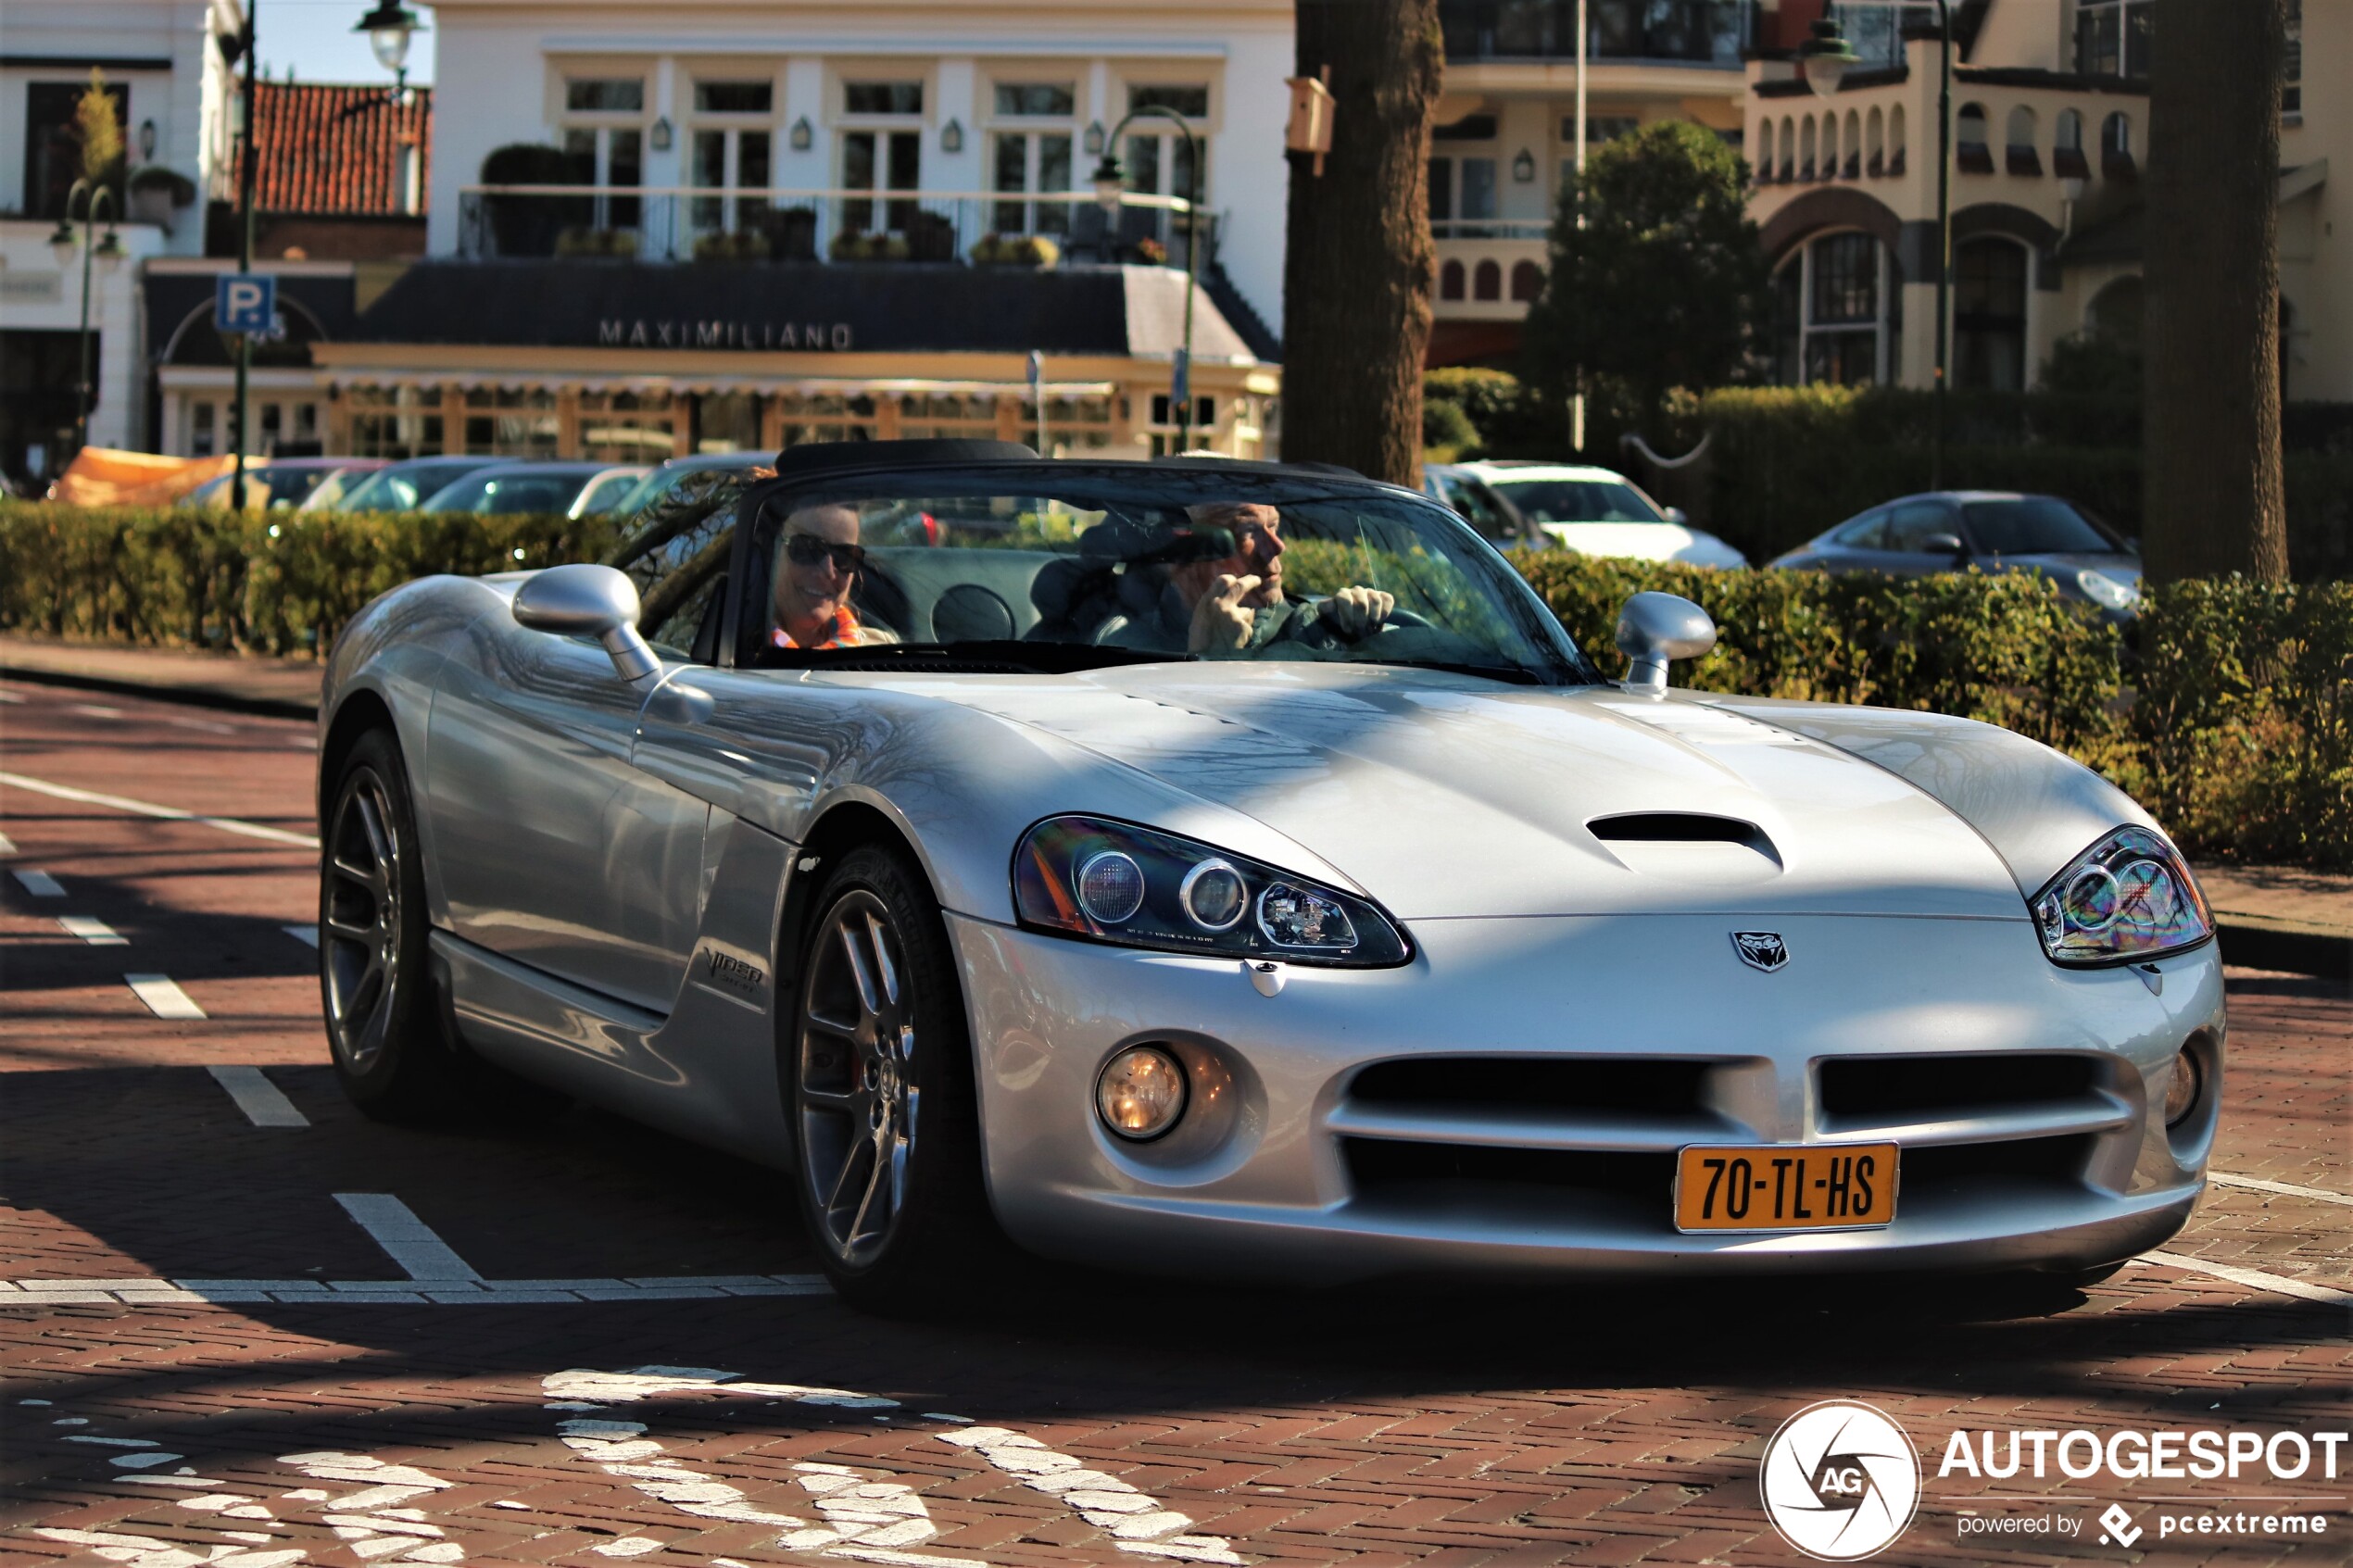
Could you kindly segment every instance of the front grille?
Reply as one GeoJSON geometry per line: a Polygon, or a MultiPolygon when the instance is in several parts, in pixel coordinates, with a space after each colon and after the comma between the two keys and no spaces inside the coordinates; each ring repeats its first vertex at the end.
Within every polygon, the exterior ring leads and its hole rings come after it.
{"type": "Polygon", "coordinates": [[[1341,1139],[1341,1150],[1356,1196],[1370,1203],[1427,1205],[1467,1199],[1483,1203],[1508,1196],[1541,1197],[1556,1205],[1563,1198],[1583,1211],[1642,1214],[1662,1222],[1669,1214],[1676,1158],[1672,1153],[1537,1149],[1350,1137],[1341,1139]]]}
{"type": "Polygon", "coordinates": [[[1818,1063],[1820,1108],[1824,1118],[1848,1127],[1949,1118],[1957,1113],[2053,1105],[2082,1100],[2097,1087],[2099,1064],[2092,1056],[1982,1053],[1831,1058],[1818,1063]]]}
{"type": "Polygon", "coordinates": [[[1702,1110],[1701,1088],[1711,1061],[1686,1058],[1606,1058],[1445,1057],[1411,1059],[1377,1063],[1360,1072],[1348,1088],[1352,1101],[1369,1107],[1498,1108],[1515,1110],[1614,1111],[1687,1116],[1702,1110]]]}
{"type": "Polygon", "coordinates": [[[1898,1214],[1919,1203],[1974,1197],[1993,1191],[2030,1187],[2070,1187],[2080,1185],[2095,1142],[2089,1134],[2060,1136],[1905,1148],[1900,1157],[1898,1214]]]}

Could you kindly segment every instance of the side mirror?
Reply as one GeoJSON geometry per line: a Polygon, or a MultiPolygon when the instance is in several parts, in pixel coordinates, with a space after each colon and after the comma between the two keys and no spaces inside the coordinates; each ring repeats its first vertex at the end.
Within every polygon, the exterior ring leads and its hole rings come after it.
{"type": "Polygon", "coordinates": [[[1668,665],[1672,659],[1698,658],[1715,646],[1718,630],[1705,609],[1684,598],[1658,592],[1634,594],[1624,605],[1614,633],[1617,646],[1629,660],[1625,684],[1628,691],[1661,695],[1667,690],[1668,665]]]}
{"type": "Polygon", "coordinates": [[[593,636],[604,646],[622,680],[634,681],[660,672],[661,662],[636,629],[641,606],[635,583],[621,571],[598,564],[572,564],[545,569],[525,581],[514,596],[510,611],[519,626],[558,634],[593,636]]]}
{"type": "Polygon", "coordinates": [[[1670,506],[1664,509],[1667,522],[1680,526],[1689,526],[1689,517],[1686,511],[1679,507],[1670,506]]]}
{"type": "Polygon", "coordinates": [[[1921,539],[1919,548],[1922,553],[1945,555],[1957,559],[1966,558],[1969,553],[1958,535],[1949,533],[1939,533],[1927,535],[1921,539]]]}

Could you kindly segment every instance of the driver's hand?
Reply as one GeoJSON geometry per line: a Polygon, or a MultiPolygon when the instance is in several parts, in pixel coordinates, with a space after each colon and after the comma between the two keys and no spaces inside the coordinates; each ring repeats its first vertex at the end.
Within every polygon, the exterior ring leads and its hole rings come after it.
{"type": "Polygon", "coordinates": [[[1336,591],[1326,598],[1319,607],[1319,617],[1329,623],[1338,634],[1353,640],[1378,629],[1388,620],[1395,606],[1394,595],[1365,586],[1350,586],[1336,591]]]}
{"type": "Polygon", "coordinates": [[[1224,651],[1238,651],[1248,648],[1257,611],[1241,601],[1261,584],[1258,575],[1220,575],[1212,582],[1209,589],[1196,604],[1189,636],[1189,651],[1196,654],[1224,651]]]}

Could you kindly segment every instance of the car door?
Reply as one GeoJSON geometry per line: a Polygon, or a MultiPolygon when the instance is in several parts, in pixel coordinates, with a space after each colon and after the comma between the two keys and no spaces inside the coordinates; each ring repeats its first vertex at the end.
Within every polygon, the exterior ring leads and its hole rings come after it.
{"type": "Polygon", "coordinates": [[[1957,539],[1962,534],[1957,509],[1948,502],[1935,499],[1919,499],[1895,503],[1888,508],[1886,533],[1879,570],[1900,575],[1917,575],[1955,571],[1967,562],[1951,548],[1927,548],[1928,542],[1941,534],[1957,539]]]}
{"type": "Polygon", "coordinates": [[[526,630],[496,612],[475,625],[472,655],[448,662],[429,721],[426,791],[447,920],[455,935],[510,959],[655,1014],[670,1012],[683,983],[698,918],[708,803],[634,766],[630,760],[644,704],[660,681],[623,682],[602,648],[591,639],[526,630]]]}

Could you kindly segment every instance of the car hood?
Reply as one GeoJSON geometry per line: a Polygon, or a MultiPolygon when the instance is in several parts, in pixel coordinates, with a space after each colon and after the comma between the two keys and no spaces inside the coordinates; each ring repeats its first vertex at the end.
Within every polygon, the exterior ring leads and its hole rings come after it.
{"type": "Polygon", "coordinates": [[[1338,870],[1403,919],[1724,911],[2026,919],[2027,909],[2008,869],[1982,838],[1944,805],[1898,775],[1825,743],[1680,694],[1653,700],[1606,686],[1564,690],[1508,686],[1431,671],[1358,665],[1135,665],[1034,684],[933,691],[1255,819],[1338,870]],[[1628,816],[1647,817],[1646,832],[1691,838],[1624,837],[1628,816]]]}
{"type": "Polygon", "coordinates": [[[1561,546],[1587,556],[1683,562],[1687,564],[1718,567],[1745,566],[1745,557],[1711,533],[1673,523],[1610,522],[1541,522],[1538,526],[1561,546]]]}

